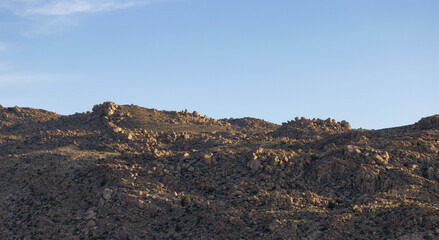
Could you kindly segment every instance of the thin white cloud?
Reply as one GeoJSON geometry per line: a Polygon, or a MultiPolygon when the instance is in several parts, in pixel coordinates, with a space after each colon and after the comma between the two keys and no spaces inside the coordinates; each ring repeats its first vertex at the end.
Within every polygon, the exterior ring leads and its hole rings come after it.
{"type": "Polygon", "coordinates": [[[136,6],[143,5],[149,3],[145,0],[0,0],[0,8],[7,9],[17,15],[24,16],[40,15],[47,16],[56,16],[69,15],[79,13],[93,12],[110,11],[136,6]]]}

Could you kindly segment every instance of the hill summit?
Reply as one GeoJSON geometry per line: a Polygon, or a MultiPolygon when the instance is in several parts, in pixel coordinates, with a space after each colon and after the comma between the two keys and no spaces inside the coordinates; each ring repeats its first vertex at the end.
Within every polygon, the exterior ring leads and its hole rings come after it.
{"type": "Polygon", "coordinates": [[[439,115],[424,118],[412,125],[379,130],[352,129],[347,121],[298,118],[279,125],[255,118],[227,119],[214,119],[194,111],[162,111],[135,106],[107,102],[93,106],[93,111],[66,116],[44,110],[18,107],[0,107],[0,239],[305,239],[309,240],[346,239],[439,239],[439,115]]]}

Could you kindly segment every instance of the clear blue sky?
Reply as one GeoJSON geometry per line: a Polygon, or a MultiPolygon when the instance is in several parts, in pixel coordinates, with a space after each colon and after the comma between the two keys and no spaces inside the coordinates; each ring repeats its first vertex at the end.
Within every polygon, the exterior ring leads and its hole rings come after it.
{"type": "Polygon", "coordinates": [[[322,1],[305,0],[109,0],[0,0],[0,104],[4,106],[24,106],[42,108],[64,114],[88,111],[95,104],[110,100],[120,104],[133,104],[161,110],[197,110],[202,114],[217,118],[251,116],[279,123],[299,117],[347,120],[356,128],[376,129],[413,123],[422,117],[439,113],[439,0],[412,0],[322,1]]]}

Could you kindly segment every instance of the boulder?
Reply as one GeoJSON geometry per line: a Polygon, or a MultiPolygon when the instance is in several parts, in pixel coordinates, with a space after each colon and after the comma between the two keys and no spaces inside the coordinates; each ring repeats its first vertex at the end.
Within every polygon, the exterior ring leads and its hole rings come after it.
{"type": "Polygon", "coordinates": [[[113,192],[114,191],[108,188],[105,188],[103,192],[102,196],[105,200],[109,200],[111,197],[113,192]]]}
{"type": "Polygon", "coordinates": [[[94,113],[100,116],[109,116],[113,115],[118,107],[118,106],[116,103],[107,101],[101,104],[95,105],[93,108],[93,113],[94,113]]]}
{"type": "Polygon", "coordinates": [[[250,160],[247,165],[252,171],[257,171],[261,165],[261,162],[259,160],[255,159],[251,160],[250,160]]]}

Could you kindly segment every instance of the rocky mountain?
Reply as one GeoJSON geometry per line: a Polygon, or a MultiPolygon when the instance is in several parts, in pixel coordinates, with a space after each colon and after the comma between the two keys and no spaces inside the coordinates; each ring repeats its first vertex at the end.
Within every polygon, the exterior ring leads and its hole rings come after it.
{"type": "Polygon", "coordinates": [[[131,105],[120,106],[110,101],[94,106],[91,112],[64,116],[44,110],[17,107],[11,108],[0,107],[0,239],[304,239],[308,240],[345,239],[439,239],[439,115],[424,118],[412,125],[380,130],[351,129],[348,122],[343,121],[297,118],[280,126],[260,119],[249,118],[216,120],[198,113],[162,111],[131,105]]]}

